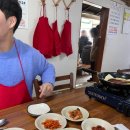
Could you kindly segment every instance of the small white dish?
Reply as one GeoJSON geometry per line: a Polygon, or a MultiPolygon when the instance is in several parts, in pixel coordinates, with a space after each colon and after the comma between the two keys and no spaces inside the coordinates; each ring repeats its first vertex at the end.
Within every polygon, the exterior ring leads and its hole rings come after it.
{"type": "Polygon", "coordinates": [[[61,112],[62,115],[68,120],[75,122],[79,122],[83,121],[89,117],[89,112],[85,109],[81,107],[77,106],[69,106],[64,108],[63,108],[61,112]],[[78,108],[79,108],[83,116],[83,118],[76,120],[72,119],[69,115],[69,112],[77,109],[78,108]]]}
{"type": "Polygon", "coordinates": [[[89,118],[83,121],[81,126],[82,128],[82,130],[92,130],[92,127],[101,126],[105,128],[105,130],[115,130],[115,129],[111,124],[104,120],[97,118],[89,118]]]}
{"type": "Polygon", "coordinates": [[[27,110],[30,115],[34,116],[38,116],[48,113],[50,111],[50,107],[46,104],[45,103],[41,103],[39,104],[35,104],[28,106],[28,110],[27,110]]]}
{"type": "Polygon", "coordinates": [[[67,122],[64,116],[60,115],[61,114],[52,113],[48,113],[43,115],[42,115],[38,117],[35,121],[35,125],[38,130],[48,130],[50,129],[46,129],[42,123],[48,119],[58,120],[61,126],[62,127],[54,130],[60,130],[66,127],[67,123],[67,122]]]}
{"type": "Polygon", "coordinates": [[[15,127],[13,128],[9,128],[3,130],[25,130],[25,129],[15,127]]]}
{"type": "Polygon", "coordinates": [[[73,128],[66,128],[64,129],[62,130],[79,130],[81,129],[73,128]]]}

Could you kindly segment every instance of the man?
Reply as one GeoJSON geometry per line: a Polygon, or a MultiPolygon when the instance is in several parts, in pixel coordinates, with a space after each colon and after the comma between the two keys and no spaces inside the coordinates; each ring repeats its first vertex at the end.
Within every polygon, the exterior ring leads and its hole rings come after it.
{"type": "Polygon", "coordinates": [[[79,40],[79,51],[80,57],[81,59],[83,48],[87,45],[91,45],[91,41],[90,43],[87,36],[87,32],[84,30],[82,30],[80,39],[79,40]]]}
{"type": "Polygon", "coordinates": [[[99,32],[97,28],[92,28],[90,32],[93,39],[93,46],[91,52],[90,58],[91,62],[95,62],[96,61],[96,57],[98,52],[98,46],[99,48],[98,42],[99,36],[99,32]]]}
{"type": "Polygon", "coordinates": [[[20,6],[18,2],[18,0],[0,0],[0,109],[8,108],[9,107],[23,103],[27,102],[32,100],[32,97],[33,81],[37,75],[40,75],[43,83],[40,87],[39,90],[40,94],[40,98],[41,98],[48,95],[53,91],[53,87],[55,80],[55,71],[53,66],[47,62],[43,55],[41,55],[38,51],[19,40],[15,39],[13,36],[14,33],[18,27],[21,20],[22,15],[22,11],[20,6]]]}
{"type": "MultiPolygon", "coordinates": [[[[99,41],[99,31],[97,27],[96,28],[92,28],[90,31],[91,35],[93,39],[93,44],[90,55],[91,67],[92,70],[95,70],[95,63],[97,59],[96,60],[98,52],[99,44],[98,39],[99,41]]],[[[92,75],[92,81],[94,76],[95,75],[92,75]]]]}

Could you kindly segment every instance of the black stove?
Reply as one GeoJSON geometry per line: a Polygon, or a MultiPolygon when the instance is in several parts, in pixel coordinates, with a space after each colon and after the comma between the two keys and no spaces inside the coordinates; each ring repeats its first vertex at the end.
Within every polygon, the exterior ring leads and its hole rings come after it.
{"type": "Polygon", "coordinates": [[[119,111],[120,112],[124,113],[125,115],[130,117],[130,90],[121,89],[111,88],[107,86],[103,86],[102,84],[94,84],[93,86],[87,87],[86,88],[85,92],[90,98],[94,98],[99,101],[113,107],[119,111]]]}

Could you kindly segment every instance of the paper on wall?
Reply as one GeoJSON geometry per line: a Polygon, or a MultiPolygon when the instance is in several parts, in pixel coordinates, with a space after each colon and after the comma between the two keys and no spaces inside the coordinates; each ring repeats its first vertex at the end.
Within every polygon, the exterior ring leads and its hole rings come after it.
{"type": "Polygon", "coordinates": [[[130,10],[126,9],[124,11],[123,26],[123,33],[125,34],[129,34],[130,32],[130,28],[129,30],[130,26],[130,10]]]}
{"type": "Polygon", "coordinates": [[[20,23],[19,28],[26,29],[28,29],[28,0],[18,0],[21,6],[22,10],[22,19],[20,23]]]}
{"type": "Polygon", "coordinates": [[[119,34],[120,23],[121,17],[121,13],[122,5],[116,2],[113,2],[111,6],[109,17],[108,30],[107,34],[108,36],[107,37],[111,38],[117,36],[118,32],[119,34]]]}

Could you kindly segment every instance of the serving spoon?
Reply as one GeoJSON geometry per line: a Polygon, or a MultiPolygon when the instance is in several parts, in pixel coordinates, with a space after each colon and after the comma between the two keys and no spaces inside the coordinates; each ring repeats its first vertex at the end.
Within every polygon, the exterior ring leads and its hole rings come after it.
{"type": "Polygon", "coordinates": [[[0,119],[0,127],[6,124],[7,123],[7,119],[0,119]]]}

